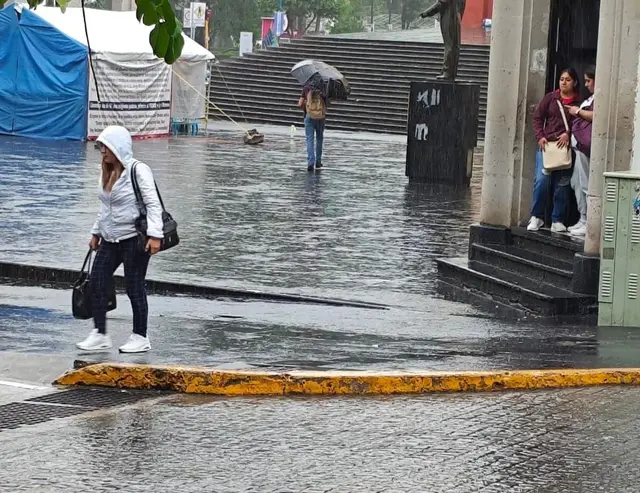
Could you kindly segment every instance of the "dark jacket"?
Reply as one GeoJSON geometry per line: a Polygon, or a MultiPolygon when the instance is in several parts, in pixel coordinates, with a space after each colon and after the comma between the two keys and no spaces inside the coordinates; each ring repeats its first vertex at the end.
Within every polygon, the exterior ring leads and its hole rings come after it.
{"type": "MultiPolygon", "coordinates": [[[[533,119],[533,125],[537,142],[544,137],[549,141],[557,141],[562,134],[566,132],[564,122],[560,110],[556,101],[562,102],[559,89],[544,96],[536,108],[533,119]]],[[[580,106],[579,94],[575,94],[573,101],[569,104],[572,106],[580,106]]],[[[566,110],[565,112],[570,130],[571,129],[573,118],[566,110]]]]}

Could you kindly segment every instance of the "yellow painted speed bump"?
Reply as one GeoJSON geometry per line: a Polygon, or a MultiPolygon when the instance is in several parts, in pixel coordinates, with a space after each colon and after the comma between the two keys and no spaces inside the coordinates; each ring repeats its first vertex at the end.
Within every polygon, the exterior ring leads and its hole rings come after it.
{"type": "Polygon", "coordinates": [[[406,394],[446,392],[479,392],[505,390],[522,390],[608,385],[640,385],[640,368],[622,369],[570,369],[464,372],[381,372],[335,371],[319,372],[293,371],[288,373],[252,371],[230,371],[207,368],[141,365],[114,363],[99,363],[72,370],[57,379],[53,384],[95,386],[148,390],[166,390],[184,393],[208,394],[228,396],[253,395],[351,395],[406,394]]]}

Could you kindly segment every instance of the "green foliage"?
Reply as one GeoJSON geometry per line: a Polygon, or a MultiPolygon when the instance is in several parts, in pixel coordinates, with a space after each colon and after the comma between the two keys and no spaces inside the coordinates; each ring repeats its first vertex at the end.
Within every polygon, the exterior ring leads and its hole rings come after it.
{"type": "MultiPolygon", "coordinates": [[[[136,14],[138,20],[149,26],[155,25],[149,37],[150,43],[154,53],[158,57],[164,59],[167,64],[173,64],[181,55],[184,44],[184,40],[182,36],[182,31],[183,27],[181,23],[176,17],[173,9],[168,0],[136,0],[137,7],[136,14]]],[[[64,13],[70,0],[57,0],[57,3],[63,13],[64,13]]],[[[41,0],[28,0],[29,9],[36,9],[41,0]]],[[[0,8],[3,7],[7,0],[0,0],[0,8]]]]}
{"type": "Polygon", "coordinates": [[[343,0],[339,13],[336,17],[334,25],[331,30],[331,34],[352,33],[362,31],[363,26],[361,9],[358,2],[353,0],[343,0]]]}
{"type": "Polygon", "coordinates": [[[164,59],[167,64],[173,64],[180,56],[184,45],[184,41],[182,33],[183,29],[182,23],[176,17],[174,11],[168,0],[136,0],[137,9],[136,14],[138,21],[142,21],[146,26],[155,26],[149,36],[149,41],[155,55],[159,58],[164,59]]]}

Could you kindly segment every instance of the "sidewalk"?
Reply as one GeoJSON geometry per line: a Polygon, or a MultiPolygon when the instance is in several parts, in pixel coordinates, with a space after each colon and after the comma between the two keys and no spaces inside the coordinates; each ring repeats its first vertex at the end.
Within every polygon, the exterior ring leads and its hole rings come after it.
{"type": "MultiPolygon", "coordinates": [[[[126,362],[203,365],[229,368],[381,370],[465,370],[640,366],[639,337],[635,331],[500,321],[469,306],[441,300],[436,291],[435,257],[466,255],[469,228],[479,210],[480,169],[476,167],[471,189],[459,191],[437,186],[409,186],[404,175],[404,140],[395,136],[327,132],[326,169],[311,175],[306,172],[303,135],[284,128],[259,127],[266,137],[264,145],[247,146],[232,125],[214,123],[209,137],[136,141],[136,155],[152,165],[169,210],[179,221],[182,243],[178,248],[158,255],[151,262],[149,278],[384,303],[393,308],[385,311],[260,302],[241,303],[151,296],[150,327],[153,349],[149,355],[127,357],[126,362]]],[[[92,145],[0,138],[0,164],[4,172],[0,190],[5,206],[0,212],[0,260],[78,269],[86,252],[87,237],[97,210],[98,153],[92,145]]],[[[71,319],[69,291],[7,285],[0,279],[0,351],[64,355],[70,362],[78,356],[74,343],[85,336],[92,324],[71,319]]],[[[130,311],[127,297],[119,296],[119,308],[108,317],[116,348],[130,332],[130,311]]],[[[124,358],[115,352],[101,357],[120,361],[124,358]]],[[[481,154],[476,153],[476,165],[481,165],[481,154]]]]}

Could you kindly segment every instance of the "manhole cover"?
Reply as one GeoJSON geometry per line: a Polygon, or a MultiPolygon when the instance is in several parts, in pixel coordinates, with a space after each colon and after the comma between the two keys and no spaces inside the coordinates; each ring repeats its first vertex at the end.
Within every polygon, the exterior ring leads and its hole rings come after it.
{"type": "Polygon", "coordinates": [[[77,390],[71,390],[49,394],[29,399],[26,402],[54,404],[83,407],[93,409],[105,408],[134,403],[147,398],[153,397],[159,395],[155,393],[137,391],[133,392],[115,390],[87,389],[79,389],[77,390]]]}
{"type": "Polygon", "coordinates": [[[98,409],[107,408],[134,403],[144,399],[158,396],[159,393],[138,391],[133,392],[105,389],[79,389],[63,391],[32,398],[22,402],[15,402],[0,406],[0,430],[12,429],[20,426],[37,424],[58,418],[64,418],[89,412],[98,409]]]}
{"type": "Polygon", "coordinates": [[[41,423],[57,418],[63,418],[87,412],[87,409],[77,408],[78,407],[55,406],[40,404],[33,404],[25,402],[16,402],[3,405],[0,405],[0,430],[5,429],[12,429],[24,425],[29,425],[41,423]]]}

